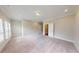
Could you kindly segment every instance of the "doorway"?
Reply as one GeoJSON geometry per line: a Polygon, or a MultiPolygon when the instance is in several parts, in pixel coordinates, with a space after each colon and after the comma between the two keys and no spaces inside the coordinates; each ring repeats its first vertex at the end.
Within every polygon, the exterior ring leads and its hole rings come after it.
{"type": "Polygon", "coordinates": [[[48,36],[48,24],[45,24],[45,35],[48,36]]]}

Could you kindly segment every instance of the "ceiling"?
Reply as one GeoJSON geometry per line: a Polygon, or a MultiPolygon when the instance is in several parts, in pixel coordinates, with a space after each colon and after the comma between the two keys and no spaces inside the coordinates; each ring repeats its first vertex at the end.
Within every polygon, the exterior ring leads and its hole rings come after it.
{"type": "Polygon", "coordinates": [[[68,5],[3,5],[5,6],[0,6],[0,8],[10,19],[17,20],[28,20],[39,21],[43,21],[50,20],[48,21],[53,20],[54,20],[54,19],[62,17],[76,13],[75,12],[75,10],[76,6],[70,5],[72,6],[68,5]],[[40,15],[36,15],[36,12],[40,13],[38,14],[40,15]],[[64,9],[68,9],[66,11],[68,12],[63,12],[66,10],[64,9]]]}

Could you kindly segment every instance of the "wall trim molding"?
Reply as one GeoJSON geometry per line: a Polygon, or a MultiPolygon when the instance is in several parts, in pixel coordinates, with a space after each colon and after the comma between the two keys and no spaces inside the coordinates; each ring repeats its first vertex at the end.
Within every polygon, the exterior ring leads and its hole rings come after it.
{"type": "Polygon", "coordinates": [[[74,43],[74,41],[64,38],[58,36],[54,36],[54,38],[57,38],[63,40],[74,43]]]}
{"type": "Polygon", "coordinates": [[[79,51],[79,44],[77,42],[67,39],[57,36],[54,36],[54,38],[57,38],[63,40],[70,42],[72,42],[75,46],[78,51],[79,51]]]}
{"type": "Polygon", "coordinates": [[[76,47],[79,52],[79,44],[76,42],[74,42],[74,44],[76,47]]]}

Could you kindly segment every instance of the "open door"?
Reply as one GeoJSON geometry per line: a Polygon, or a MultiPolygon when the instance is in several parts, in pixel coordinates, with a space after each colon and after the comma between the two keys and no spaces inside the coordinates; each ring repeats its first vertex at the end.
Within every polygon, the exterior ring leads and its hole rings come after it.
{"type": "Polygon", "coordinates": [[[49,36],[48,35],[48,24],[45,24],[45,35],[49,36]]]}
{"type": "Polygon", "coordinates": [[[43,23],[43,35],[49,36],[50,37],[54,37],[54,31],[55,33],[54,26],[56,26],[52,23],[43,23]]]}
{"type": "Polygon", "coordinates": [[[55,30],[54,25],[53,23],[49,23],[48,30],[49,28],[48,33],[49,38],[50,37],[54,37],[54,33],[55,32],[54,28],[55,30]]]}

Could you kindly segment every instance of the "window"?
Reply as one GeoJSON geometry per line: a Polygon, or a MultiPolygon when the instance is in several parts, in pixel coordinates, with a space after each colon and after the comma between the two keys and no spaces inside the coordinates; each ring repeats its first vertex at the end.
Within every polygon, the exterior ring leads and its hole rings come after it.
{"type": "Polygon", "coordinates": [[[0,20],[0,43],[3,39],[4,41],[4,33],[3,26],[3,22],[1,18],[0,20]]]}
{"type": "Polygon", "coordinates": [[[9,39],[11,36],[11,31],[10,22],[4,20],[4,22],[1,18],[0,20],[0,42],[5,39],[9,39]]]}
{"type": "Polygon", "coordinates": [[[7,39],[11,37],[11,30],[10,23],[8,21],[4,21],[4,25],[5,33],[5,39],[7,39]]]}

